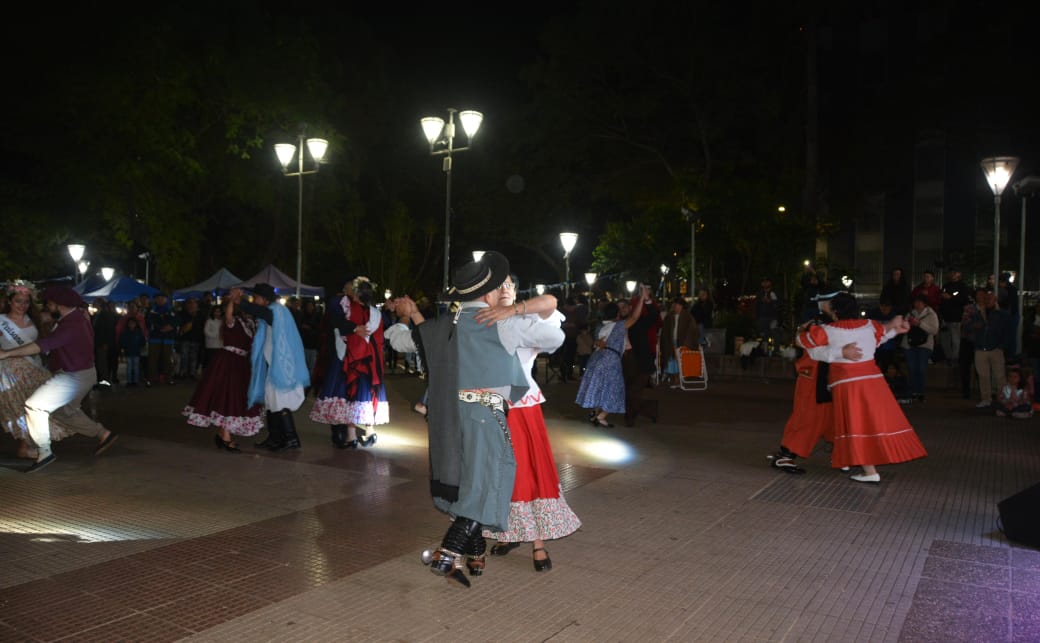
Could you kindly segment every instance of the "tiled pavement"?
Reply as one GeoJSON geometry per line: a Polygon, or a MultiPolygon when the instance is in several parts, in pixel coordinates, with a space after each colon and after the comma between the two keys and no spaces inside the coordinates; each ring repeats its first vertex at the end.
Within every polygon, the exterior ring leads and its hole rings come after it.
{"type": "Polygon", "coordinates": [[[1040,641],[1040,551],[1008,542],[996,528],[997,502],[1040,481],[1040,420],[1002,421],[941,390],[907,411],[931,455],[923,461],[882,468],[882,485],[862,487],[829,469],[822,449],[809,460],[807,476],[789,476],[766,467],[765,455],[775,449],[790,405],[792,381],[719,379],[702,392],[647,391],[660,402],[659,422],[601,431],[582,422],[572,383],[548,385],[546,415],[569,502],[584,522],[578,533],[549,545],[555,565],[550,573],[535,574],[526,547],[489,561],[488,571],[468,590],[452,586],[420,565],[417,554],[440,539],[448,521],[431,507],[426,487],[425,424],[410,408],[424,384],[412,375],[391,377],[391,420],[373,449],[339,452],[330,446],[326,428],[305,420],[309,402],[296,416],[305,447],[299,452],[231,454],[214,449],[210,432],[187,427],[177,413],[192,391],[188,382],[159,389],[120,389],[92,394],[91,402],[101,420],[122,437],[103,457],[93,458],[91,441],[77,437],[56,445],[57,462],[38,474],[24,475],[10,440],[0,441],[0,524],[0,641],[365,641],[1040,641]]]}

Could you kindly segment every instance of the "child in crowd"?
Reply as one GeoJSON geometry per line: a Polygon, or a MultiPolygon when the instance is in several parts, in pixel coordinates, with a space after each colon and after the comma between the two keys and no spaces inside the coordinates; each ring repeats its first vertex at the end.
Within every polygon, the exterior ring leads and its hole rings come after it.
{"type": "Polygon", "coordinates": [[[126,326],[119,338],[119,346],[125,358],[126,366],[126,376],[125,381],[127,387],[136,387],[140,380],[141,351],[145,345],[145,338],[142,330],[138,325],[137,318],[129,317],[126,321],[126,326]]]}
{"type": "Polygon", "coordinates": [[[1008,370],[1005,385],[998,391],[996,409],[996,415],[1021,419],[1032,418],[1032,401],[1029,387],[1023,386],[1023,374],[1017,366],[1008,370]]]}

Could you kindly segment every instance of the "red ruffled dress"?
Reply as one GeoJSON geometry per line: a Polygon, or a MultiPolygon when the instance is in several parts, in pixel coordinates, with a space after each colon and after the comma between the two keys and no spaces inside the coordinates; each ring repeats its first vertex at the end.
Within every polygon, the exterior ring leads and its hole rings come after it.
{"type": "MultiPolygon", "coordinates": [[[[895,398],[874,359],[875,348],[889,338],[881,324],[874,320],[838,320],[808,329],[808,340],[817,348],[809,350],[816,358],[827,353],[830,364],[829,385],[833,398],[834,414],[834,447],[831,460],[832,467],[894,464],[924,457],[928,454],[895,398]],[[841,357],[841,347],[851,343],[856,343],[863,355],[859,361],[851,362],[841,357]]],[[[799,338],[805,347],[805,338],[799,338]]]]}
{"type": "Polygon", "coordinates": [[[264,405],[247,406],[247,400],[251,371],[250,354],[255,326],[253,322],[236,315],[230,325],[224,324],[222,328],[223,349],[216,351],[208,363],[191,399],[181,413],[187,417],[188,424],[199,427],[217,426],[227,429],[232,435],[249,436],[257,434],[264,426],[264,405]]]}

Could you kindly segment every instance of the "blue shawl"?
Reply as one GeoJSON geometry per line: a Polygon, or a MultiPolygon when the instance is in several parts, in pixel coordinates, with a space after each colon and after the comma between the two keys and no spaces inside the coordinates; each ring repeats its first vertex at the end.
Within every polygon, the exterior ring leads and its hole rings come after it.
{"type": "Polygon", "coordinates": [[[248,394],[248,405],[263,404],[265,400],[265,385],[269,377],[272,385],[279,390],[291,390],[298,386],[309,387],[310,379],[305,360],[303,345],[291,313],[286,307],[278,303],[273,303],[268,306],[273,315],[272,342],[272,352],[270,370],[264,355],[264,348],[269,327],[266,321],[258,319],[257,329],[253,340],[251,356],[252,371],[248,394]]]}

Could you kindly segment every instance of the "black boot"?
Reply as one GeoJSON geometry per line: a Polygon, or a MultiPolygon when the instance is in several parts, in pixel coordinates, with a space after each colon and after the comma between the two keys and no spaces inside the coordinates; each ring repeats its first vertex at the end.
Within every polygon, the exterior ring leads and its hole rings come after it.
{"type": "Polygon", "coordinates": [[[279,446],[277,450],[284,449],[297,449],[301,448],[301,443],[295,429],[294,417],[291,411],[287,409],[283,409],[279,414],[281,417],[281,425],[283,433],[283,443],[279,446]]]}
{"type": "Polygon", "coordinates": [[[347,425],[331,425],[331,440],[336,447],[342,449],[356,449],[358,445],[357,439],[347,441],[348,429],[347,425]]]}
{"type": "Polygon", "coordinates": [[[254,445],[258,447],[270,449],[281,442],[283,438],[281,437],[280,424],[274,413],[270,411],[266,411],[266,423],[268,430],[268,435],[266,439],[254,445]]]}
{"type": "Polygon", "coordinates": [[[429,564],[433,573],[441,575],[466,587],[471,587],[470,582],[463,571],[466,566],[465,562],[466,552],[475,536],[480,537],[481,526],[478,522],[462,517],[457,517],[445,535],[440,548],[435,552],[424,551],[422,557],[424,564],[429,564]]]}
{"type": "Polygon", "coordinates": [[[485,567],[487,546],[486,541],[479,529],[471,538],[467,546],[466,553],[466,566],[471,576],[482,576],[485,567]]]}

